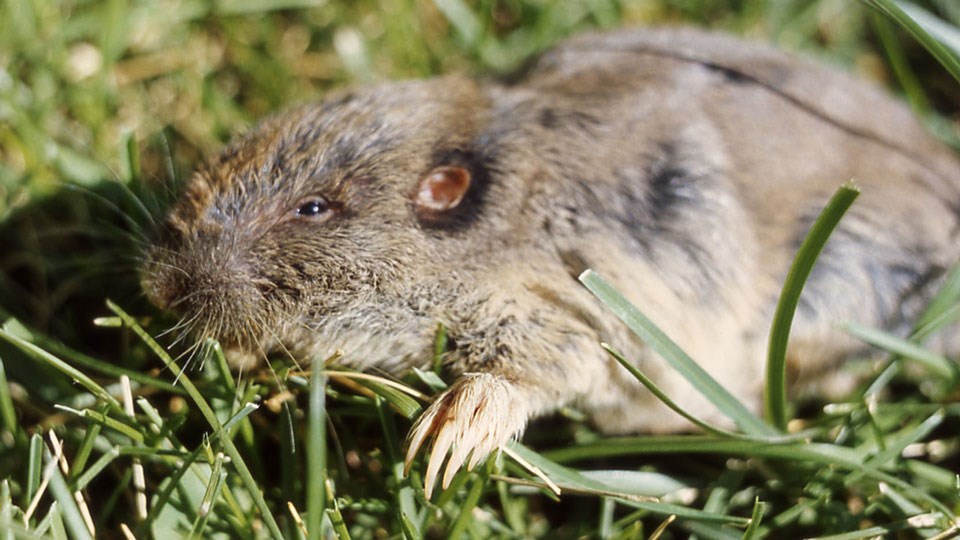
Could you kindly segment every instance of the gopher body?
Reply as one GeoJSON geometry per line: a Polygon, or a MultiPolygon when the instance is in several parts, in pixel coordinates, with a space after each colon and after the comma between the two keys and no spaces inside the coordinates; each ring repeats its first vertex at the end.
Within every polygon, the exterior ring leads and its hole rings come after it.
{"type": "Polygon", "coordinates": [[[144,265],[144,286],[155,304],[181,313],[186,328],[218,339],[241,360],[283,349],[303,360],[324,359],[339,350],[346,365],[395,373],[430,364],[437,323],[445,325],[452,342],[446,364],[455,379],[412,429],[408,460],[430,436],[434,439],[425,483],[429,491],[449,453],[443,484],[468,460],[470,466],[523,430],[527,420],[570,403],[584,410],[601,430],[612,433],[670,432],[687,426],[606,354],[601,341],[620,351],[679,404],[710,422],[725,422],[719,413],[576,281],[581,271],[590,267],[615,285],[737,398],[759,410],[768,329],[789,263],[813,221],[836,188],[853,179],[863,192],[827,245],[801,297],[788,353],[795,385],[810,388],[838,387],[837,364],[861,346],[833,326],[847,320],[904,333],[959,254],[960,165],[950,151],[927,135],[905,108],[880,91],[827,68],[763,46],[685,28],[588,35],[563,43],[505,82],[452,76],[352,90],[273,117],[231,145],[193,176],[144,265]]]}

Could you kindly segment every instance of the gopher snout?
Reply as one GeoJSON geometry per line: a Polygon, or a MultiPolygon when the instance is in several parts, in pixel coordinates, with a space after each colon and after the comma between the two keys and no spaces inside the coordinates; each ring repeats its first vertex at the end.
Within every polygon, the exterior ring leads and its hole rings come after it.
{"type": "Polygon", "coordinates": [[[237,242],[227,242],[219,235],[198,235],[176,248],[156,246],[148,254],[142,277],[143,287],[149,300],[158,307],[177,313],[183,322],[183,331],[206,337],[216,337],[226,346],[235,346],[249,350],[257,349],[265,330],[263,296],[254,265],[246,261],[237,242]]]}

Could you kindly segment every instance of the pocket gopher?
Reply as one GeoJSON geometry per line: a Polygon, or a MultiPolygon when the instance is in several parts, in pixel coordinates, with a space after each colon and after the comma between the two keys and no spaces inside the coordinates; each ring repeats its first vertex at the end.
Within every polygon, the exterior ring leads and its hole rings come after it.
{"type": "Polygon", "coordinates": [[[436,324],[446,325],[452,344],[446,363],[457,379],[433,403],[410,432],[408,462],[429,437],[433,440],[425,480],[428,496],[444,463],[443,486],[468,459],[470,467],[523,430],[527,420],[569,403],[580,407],[604,433],[670,432],[686,425],[632,378],[599,346],[602,340],[621,351],[682,407],[721,424],[720,414],[578,283],[577,274],[590,267],[612,282],[737,398],[759,410],[768,330],[786,270],[809,227],[836,187],[854,178],[863,193],[831,238],[804,290],[787,356],[798,387],[836,387],[836,366],[861,346],[832,326],[844,319],[904,333],[959,252],[960,164],[950,151],[927,135],[905,108],[868,84],[768,47],[686,28],[592,34],[565,42],[508,79],[479,81],[456,75],[342,92],[268,119],[213,158],[192,177],[145,257],[143,285],[155,305],[178,312],[187,331],[219,339],[241,364],[279,349],[309,361],[341,351],[344,364],[394,373],[430,364],[436,324]]]}

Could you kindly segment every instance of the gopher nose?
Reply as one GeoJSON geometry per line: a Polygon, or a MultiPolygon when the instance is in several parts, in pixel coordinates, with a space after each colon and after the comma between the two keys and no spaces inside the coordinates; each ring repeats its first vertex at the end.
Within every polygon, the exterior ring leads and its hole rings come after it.
{"type": "Polygon", "coordinates": [[[252,290],[251,279],[247,273],[226,261],[208,260],[204,261],[186,260],[175,264],[157,261],[147,265],[143,281],[143,286],[149,300],[160,309],[173,311],[181,315],[194,312],[207,311],[217,305],[218,311],[231,306],[244,303],[257,292],[252,290]]]}
{"type": "Polygon", "coordinates": [[[178,267],[172,266],[170,263],[148,255],[147,261],[141,269],[141,286],[149,301],[158,308],[165,311],[171,310],[181,288],[177,284],[177,279],[171,274],[182,271],[178,267]]]}
{"type": "Polygon", "coordinates": [[[181,238],[171,238],[167,243],[157,245],[147,253],[146,263],[143,267],[141,282],[149,300],[160,309],[174,311],[180,314],[191,311],[203,310],[207,306],[230,301],[230,297],[240,289],[249,288],[250,280],[239,261],[235,249],[226,249],[222,231],[218,230],[201,232],[186,241],[181,238]]]}

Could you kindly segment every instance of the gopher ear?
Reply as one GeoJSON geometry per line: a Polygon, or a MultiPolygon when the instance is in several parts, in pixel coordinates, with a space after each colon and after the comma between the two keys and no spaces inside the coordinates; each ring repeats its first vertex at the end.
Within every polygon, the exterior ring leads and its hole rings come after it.
{"type": "Polygon", "coordinates": [[[457,207],[463,199],[471,184],[471,174],[466,168],[455,166],[437,166],[421,179],[414,197],[414,203],[418,213],[437,213],[446,211],[457,207]]]}

